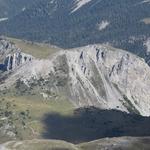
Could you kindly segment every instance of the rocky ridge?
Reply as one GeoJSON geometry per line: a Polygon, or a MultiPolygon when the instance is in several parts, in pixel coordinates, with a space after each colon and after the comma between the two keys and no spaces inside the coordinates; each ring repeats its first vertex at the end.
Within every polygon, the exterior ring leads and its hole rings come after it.
{"type": "Polygon", "coordinates": [[[104,45],[89,45],[89,46],[67,50],[63,50],[56,53],[49,57],[49,59],[42,60],[36,59],[32,59],[30,62],[30,56],[26,63],[17,69],[6,79],[4,83],[0,85],[1,91],[5,87],[9,88],[12,85],[19,81],[21,85],[22,84],[27,87],[30,91],[33,89],[38,87],[44,98],[50,98],[56,95],[62,94],[68,98],[72,101],[76,107],[89,106],[94,106],[99,107],[105,109],[116,109],[128,112],[142,114],[140,115],[149,116],[150,114],[150,100],[149,102],[150,94],[149,90],[150,74],[150,69],[144,60],[130,53],[104,45]]]}

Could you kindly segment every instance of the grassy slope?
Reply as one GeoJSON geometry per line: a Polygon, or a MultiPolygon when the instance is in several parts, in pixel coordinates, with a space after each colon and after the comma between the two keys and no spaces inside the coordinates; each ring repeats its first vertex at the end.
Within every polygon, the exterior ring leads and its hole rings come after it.
{"type": "MultiPolygon", "coordinates": [[[[45,130],[43,120],[44,116],[49,113],[58,113],[65,116],[66,115],[68,116],[72,114],[74,108],[70,102],[63,98],[62,97],[57,99],[58,100],[45,100],[41,97],[43,96],[35,96],[37,95],[31,96],[11,96],[6,94],[5,96],[1,96],[1,99],[5,99],[6,102],[10,102],[11,104],[15,106],[15,110],[16,114],[18,114],[22,112],[27,112],[25,111],[29,110],[29,114],[30,118],[25,120],[25,126],[18,124],[18,120],[16,123],[15,119],[15,115],[13,119],[14,120],[14,124],[17,126],[18,135],[18,139],[25,140],[27,139],[42,138],[42,134],[45,130]]],[[[6,141],[8,140],[0,139],[0,142],[6,141]]],[[[19,124],[21,122],[20,120],[19,124]]]]}
{"type": "MultiPolygon", "coordinates": [[[[23,93],[22,95],[16,95],[14,89],[12,91],[10,90],[3,92],[0,93],[0,100],[4,99],[6,101],[5,103],[9,102],[10,104],[15,106],[15,108],[10,108],[12,109],[10,110],[14,109],[16,114],[16,115],[13,115],[13,119],[14,123],[17,127],[18,133],[19,133],[18,138],[21,139],[25,140],[26,139],[41,138],[44,131],[44,126],[43,119],[46,114],[53,113],[57,113],[61,115],[71,115],[73,112],[74,107],[72,105],[67,99],[62,96],[58,96],[57,99],[53,98],[45,100],[43,98],[40,94],[36,94],[32,95],[33,94],[27,94],[23,93]],[[25,122],[25,127],[19,124],[23,121],[21,120],[17,121],[16,122],[15,117],[17,118],[19,116],[15,116],[23,112],[26,112],[28,109],[30,118],[26,119],[25,122]]],[[[34,43],[17,39],[13,38],[6,38],[10,41],[16,44],[17,47],[21,48],[22,51],[26,53],[30,54],[37,58],[42,59],[43,59],[56,52],[60,50],[59,48],[52,46],[51,46],[44,44],[34,43]]],[[[4,139],[0,139],[0,143],[7,141],[7,137],[2,138],[4,139]]]]}
{"type": "Polygon", "coordinates": [[[48,45],[46,44],[34,43],[18,39],[12,38],[7,38],[7,39],[16,44],[17,47],[21,48],[21,50],[25,53],[27,53],[33,55],[34,57],[42,59],[42,58],[46,58],[50,55],[60,50],[60,48],[53,46],[48,45]]]}

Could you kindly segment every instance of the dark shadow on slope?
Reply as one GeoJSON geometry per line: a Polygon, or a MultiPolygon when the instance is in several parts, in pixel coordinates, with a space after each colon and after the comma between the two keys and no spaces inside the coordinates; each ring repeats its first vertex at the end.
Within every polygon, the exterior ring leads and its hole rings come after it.
{"type": "Polygon", "coordinates": [[[6,71],[6,67],[5,64],[0,64],[0,70],[2,71],[6,71]]]}
{"type": "Polygon", "coordinates": [[[56,113],[46,115],[43,121],[45,125],[46,129],[45,133],[43,133],[43,137],[47,139],[57,139],[64,140],[75,143],[85,142],[98,139],[100,138],[109,137],[131,136],[150,136],[150,118],[148,117],[144,117],[134,114],[127,114],[127,113],[115,110],[101,110],[97,108],[93,107],[89,107],[91,108],[81,108],[74,111],[74,115],[69,117],[60,115],[61,114],[54,114],[56,113]]]}

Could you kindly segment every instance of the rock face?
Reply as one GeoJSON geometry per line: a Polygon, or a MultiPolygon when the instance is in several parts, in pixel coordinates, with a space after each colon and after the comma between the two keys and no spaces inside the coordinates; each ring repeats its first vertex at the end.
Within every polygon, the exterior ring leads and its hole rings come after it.
{"type": "Polygon", "coordinates": [[[7,55],[16,51],[19,50],[12,42],[10,42],[2,37],[1,39],[0,37],[0,61],[4,61],[3,60],[6,56],[7,55]]]}
{"type": "Polygon", "coordinates": [[[22,52],[21,53],[21,49],[17,48],[14,44],[4,39],[0,39],[0,59],[1,63],[0,66],[0,70],[4,71],[8,71],[13,70],[19,66],[20,66],[25,63],[32,60],[34,58],[30,55],[26,54],[22,52]]]}
{"type": "Polygon", "coordinates": [[[64,50],[57,53],[52,56],[47,60],[36,60],[29,61],[24,65],[12,73],[6,80],[4,84],[1,84],[0,88],[3,89],[3,87],[9,87],[19,81],[20,83],[25,85],[31,90],[38,87],[38,92],[45,93],[49,98],[55,95],[63,95],[70,99],[74,105],[78,107],[85,106],[94,106],[99,107],[105,109],[116,109],[128,112],[137,113],[146,116],[150,115],[150,73],[150,69],[148,65],[144,61],[144,60],[130,53],[121,50],[106,46],[102,45],[93,45],[69,50],[64,50]]]}
{"type": "Polygon", "coordinates": [[[15,53],[7,55],[4,61],[5,70],[10,71],[8,70],[13,70],[19,66],[27,62],[32,60],[34,58],[32,56],[21,52],[15,52],[15,53]]]}

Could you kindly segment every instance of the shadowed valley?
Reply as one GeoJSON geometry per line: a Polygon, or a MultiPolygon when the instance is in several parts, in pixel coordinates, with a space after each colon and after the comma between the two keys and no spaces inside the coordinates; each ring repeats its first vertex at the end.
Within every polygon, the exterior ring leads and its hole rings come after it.
{"type": "Polygon", "coordinates": [[[127,113],[115,110],[101,110],[97,108],[93,107],[88,107],[90,108],[80,108],[75,110],[73,115],[71,116],[64,116],[57,113],[51,113],[46,115],[44,120],[43,121],[45,125],[47,131],[43,133],[43,137],[49,139],[54,139],[65,140],[69,142],[78,143],[90,141],[102,138],[109,137],[133,136],[150,136],[150,130],[149,126],[150,122],[150,118],[148,117],[144,117],[134,114],[127,114],[127,113]]]}

